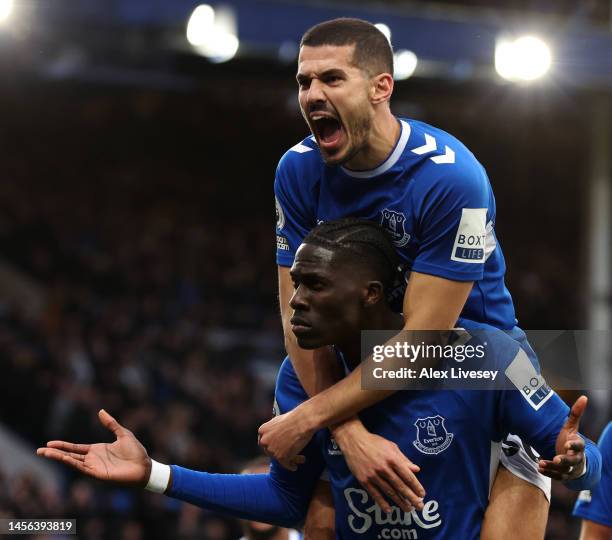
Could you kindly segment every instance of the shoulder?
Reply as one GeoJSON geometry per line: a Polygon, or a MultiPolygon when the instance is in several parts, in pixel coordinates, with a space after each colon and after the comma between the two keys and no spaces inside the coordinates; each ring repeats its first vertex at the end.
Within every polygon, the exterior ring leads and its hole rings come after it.
{"type": "Polygon", "coordinates": [[[312,175],[320,172],[321,168],[324,164],[317,144],[312,136],[306,138],[294,145],[285,152],[279,161],[277,169],[277,177],[294,177],[298,174],[301,176],[305,174],[312,176],[312,175]]]}
{"type": "Polygon", "coordinates": [[[490,186],[485,169],[470,150],[458,139],[452,135],[440,129],[425,123],[413,120],[403,120],[410,125],[410,135],[406,149],[406,153],[422,157],[415,180],[422,185],[431,189],[454,191],[476,190],[481,191],[488,191],[490,186]]]}
{"type": "Polygon", "coordinates": [[[308,398],[307,394],[300,383],[289,357],[286,357],[280,368],[277,376],[275,392],[275,414],[283,414],[293,409],[308,398]]]}
{"type": "Polygon", "coordinates": [[[530,373],[535,369],[533,362],[529,355],[521,348],[520,343],[503,330],[499,329],[488,324],[459,318],[458,325],[466,331],[470,336],[469,344],[474,346],[481,345],[484,352],[483,361],[483,367],[489,369],[494,368],[504,370],[515,362],[522,363],[526,361],[529,367],[525,366],[530,373]]]}

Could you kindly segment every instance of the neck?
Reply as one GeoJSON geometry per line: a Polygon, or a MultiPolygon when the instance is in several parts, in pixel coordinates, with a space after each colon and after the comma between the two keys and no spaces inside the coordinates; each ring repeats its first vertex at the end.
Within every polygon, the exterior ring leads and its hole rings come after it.
{"type": "Polygon", "coordinates": [[[349,339],[344,343],[339,343],[335,346],[341,351],[348,366],[352,369],[358,365],[362,360],[361,351],[361,330],[401,330],[404,325],[404,320],[403,316],[392,311],[386,307],[373,311],[360,325],[360,329],[349,339]]]}
{"type": "Polygon", "coordinates": [[[358,171],[363,170],[370,170],[375,168],[385,161],[392,151],[396,144],[400,136],[401,130],[400,123],[388,107],[378,114],[374,115],[371,128],[369,132],[365,147],[355,156],[344,165],[349,169],[358,171]]]}

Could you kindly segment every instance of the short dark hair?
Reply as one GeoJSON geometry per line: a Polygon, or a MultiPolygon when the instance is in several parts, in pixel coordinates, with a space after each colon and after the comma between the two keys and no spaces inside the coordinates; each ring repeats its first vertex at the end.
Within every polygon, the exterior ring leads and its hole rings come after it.
{"type": "Polygon", "coordinates": [[[376,222],[355,218],[344,218],[319,224],[304,238],[303,243],[323,247],[335,252],[341,250],[344,256],[348,257],[350,262],[356,266],[366,264],[372,269],[377,277],[382,283],[386,293],[389,294],[398,277],[399,271],[399,258],[394,246],[387,232],[376,222]]]}
{"type": "Polygon", "coordinates": [[[389,73],[393,76],[393,53],[391,45],[385,35],[372,24],[364,20],[353,18],[338,18],[317,24],[306,31],[302,38],[300,46],[312,46],[333,45],[338,46],[355,45],[352,61],[354,65],[367,72],[370,76],[382,73],[389,73]]]}

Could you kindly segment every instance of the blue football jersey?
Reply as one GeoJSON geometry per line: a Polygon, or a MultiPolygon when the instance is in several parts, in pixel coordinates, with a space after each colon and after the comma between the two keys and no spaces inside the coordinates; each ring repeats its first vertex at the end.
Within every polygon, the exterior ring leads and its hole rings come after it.
{"type": "MultiPolygon", "coordinates": [[[[400,391],[372,407],[361,412],[360,417],[368,430],[396,443],[404,454],[422,468],[418,476],[427,493],[423,511],[405,512],[394,506],[390,514],[384,513],[349,471],[340,449],[327,430],[319,431],[306,451],[306,467],[312,466],[311,476],[321,473],[321,456],[312,455],[318,447],[329,473],[336,511],[336,537],[341,539],[386,538],[473,540],[478,539],[492,483],[497,470],[501,441],[508,432],[516,433],[547,459],[554,455],[556,438],[570,410],[547,385],[535,400],[519,390],[538,375],[532,350],[520,347],[521,337],[494,330],[490,327],[491,333],[479,334],[475,339],[488,341],[490,369],[492,360],[501,374],[510,373],[517,390],[466,390],[400,391]]],[[[276,411],[282,413],[289,411],[307,398],[287,357],[279,372],[276,390],[276,411]]],[[[485,325],[461,321],[463,328],[483,330],[485,325]]]]}
{"type": "Polygon", "coordinates": [[[602,476],[599,484],[591,490],[581,492],[574,508],[574,515],[612,528],[612,421],[606,427],[603,432],[598,443],[602,456],[602,476]]]}
{"type": "MultiPolygon", "coordinates": [[[[505,261],[494,231],[496,215],[495,199],[484,168],[461,142],[444,131],[418,121],[400,119],[401,134],[394,149],[385,161],[375,169],[367,171],[353,171],[340,166],[326,166],[313,137],[308,137],[285,153],[278,166],[275,177],[277,254],[277,264],[291,267],[297,249],[308,232],[320,222],[347,217],[357,217],[378,222],[390,233],[408,277],[410,270],[460,281],[475,281],[474,286],[462,312],[462,317],[504,329],[511,329],[516,323],[512,299],[504,283],[505,261]]],[[[394,309],[401,310],[405,283],[393,290],[394,309]]]]}

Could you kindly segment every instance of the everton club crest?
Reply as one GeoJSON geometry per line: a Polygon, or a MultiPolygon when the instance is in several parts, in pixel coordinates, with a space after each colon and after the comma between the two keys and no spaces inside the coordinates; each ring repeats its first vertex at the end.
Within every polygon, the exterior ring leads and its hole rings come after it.
{"type": "Polygon", "coordinates": [[[277,198],[275,198],[276,216],[276,227],[278,230],[282,230],[285,224],[285,216],[282,208],[277,198]]]}
{"type": "Polygon", "coordinates": [[[412,442],[416,449],[425,454],[431,455],[440,453],[449,447],[453,439],[453,434],[448,432],[445,426],[445,419],[439,415],[431,417],[420,418],[414,423],[416,430],[416,439],[412,442]]]}
{"type": "Polygon", "coordinates": [[[404,229],[406,218],[403,213],[387,209],[382,210],[381,226],[383,227],[389,232],[396,247],[404,247],[409,241],[411,236],[404,229]]]}

